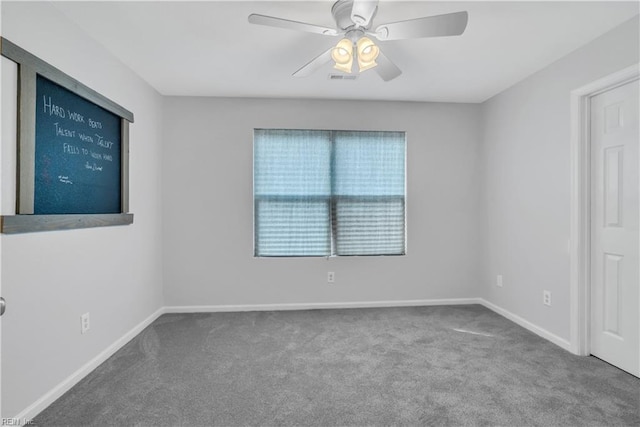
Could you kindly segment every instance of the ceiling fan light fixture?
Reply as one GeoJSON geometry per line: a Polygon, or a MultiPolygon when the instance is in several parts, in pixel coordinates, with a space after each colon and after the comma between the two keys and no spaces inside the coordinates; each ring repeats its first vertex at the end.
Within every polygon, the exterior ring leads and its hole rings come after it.
{"type": "Polygon", "coordinates": [[[346,73],[351,73],[353,62],[353,44],[350,40],[345,38],[339,41],[335,47],[331,52],[331,57],[335,63],[334,68],[335,68],[346,73]]]}
{"type": "Polygon", "coordinates": [[[379,49],[372,40],[367,37],[361,37],[357,42],[357,58],[359,67],[359,71],[362,72],[375,67],[377,64],[375,61],[380,53],[379,49]]]}
{"type": "Polygon", "coordinates": [[[329,47],[294,73],[293,77],[307,77],[333,61],[334,68],[346,74],[353,74],[353,63],[357,60],[360,72],[376,67],[375,71],[386,82],[398,77],[402,72],[371,40],[367,35],[383,43],[388,40],[400,40],[424,38],[458,36],[464,33],[468,23],[469,13],[464,11],[415,18],[374,26],[373,23],[377,15],[379,0],[335,0],[331,12],[335,21],[335,28],[316,25],[298,21],[253,13],[248,16],[249,23],[317,34],[336,36],[340,35],[344,38],[334,46],[329,47]]]}

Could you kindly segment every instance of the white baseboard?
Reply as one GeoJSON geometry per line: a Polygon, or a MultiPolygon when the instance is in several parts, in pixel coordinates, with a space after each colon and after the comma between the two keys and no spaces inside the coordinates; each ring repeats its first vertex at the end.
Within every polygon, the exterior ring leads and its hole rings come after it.
{"type": "Polygon", "coordinates": [[[395,307],[423,306],[480,304],[530,331],[568,351],[571,347],[570,342],[492,303],[481,298],[460,298],[456,299],[407,300],[367,301],[355,302],[309,303],[265,304],[231,305],[176,306],[165,307],[165,313],[200,313],[223,312],[268,311],[323,309],[354,308],[395,307]]]}
{"type": "Polygon", "coordinates": [[[226,305],[181,306],[171,306],[165,307],[165,313],[184,313],[227,312],[264,311],[275,311],[298,310],[321,309],[360,308],[391,307],[428,306],[443,305],[459,305],[482,304],[481,300],[477,298],[460,298],[458,299],[407,300],[369,301],[352,302],[302,303],[268,304],[226,305]]]}
{"type": "Polygon", "coordinates": [[[160,308],[155,312],[133,328],[95,357],[44,395],[13,418],[24,423],[32,419],[43,410],[60,397],[96,368],[124,346],[128,342],[140,333],[145,328],[155,321],[158,317],[165,313],[164,308],[160,308]]]}
{"type": "Polygon", "coordinates": [[[112,344],[102,352],[79,369],[12,419],[28,421],[32,419],[38,414],[75,385],[87,375],[105,361],[164,313],[195,313],[218,312],[269,311],[324,309],[359,308],[428,306],[451,305],[462,305],[479,304],[510,320],[570,352],[570,342],[496,305],[481,298],[455,298],[453,299],[402,300],[348,302],[320,303],[255,304],[241,305],[172,306],[164,307],[159,309],[112,344]]]}
{"type": "Polygon", "coordinates": [[[510,312],[509,311],[479,297],[478,302],[487,308],[506,318],[545,339],[570,352],[571,352],[571,343],[567,340],[556,335],[528,321],[517,315],[510,312]]]}

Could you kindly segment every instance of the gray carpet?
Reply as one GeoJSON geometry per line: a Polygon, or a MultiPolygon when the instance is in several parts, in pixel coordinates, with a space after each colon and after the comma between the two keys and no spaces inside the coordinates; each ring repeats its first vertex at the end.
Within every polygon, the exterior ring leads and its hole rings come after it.
{"type": "Polygon", "coordinates": [[[33,420],[38,426],[75,425],[205,426],[288,425],[408,425],[601,426],[640,425],[640,380],[593,357],[576,357],[483,307],[474,305],[426,307],[164,315],[33,420]]]}

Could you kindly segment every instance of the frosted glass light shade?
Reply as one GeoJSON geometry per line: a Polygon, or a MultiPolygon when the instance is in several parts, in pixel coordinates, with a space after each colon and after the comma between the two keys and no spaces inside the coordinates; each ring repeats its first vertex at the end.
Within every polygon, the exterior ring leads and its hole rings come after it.
{"type": "Polygon", "coordinates": [[[357,58],[360,72],[370,69],[378,65],[375,61],[379,55],[379,49],[372,40],[366,37],[361,37],[357,42],[357,58]]]}
{"type": "Polygon", "coordinates": [[[332,50],[331,55],[332,58],[335,62],[334,68],[335,68],[346,73],[351,73],[353,62],[353,43],[348,39],[342,39],[337,43],[336,47],[332,50]]]}

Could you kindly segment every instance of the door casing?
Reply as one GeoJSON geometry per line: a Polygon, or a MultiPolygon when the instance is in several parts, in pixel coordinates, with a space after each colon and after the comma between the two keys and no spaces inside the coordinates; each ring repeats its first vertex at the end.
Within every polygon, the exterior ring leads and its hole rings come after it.
{"type": "Polygon", "coordinates": [[[590,245],[591,235],[590,228],[591,176],[590,125],[590,97],[633,81],[640,78],[640,64],[636,64],[585,85],[571,92],[571,198],[570,239],[569,243],[570,253],[570,349],[574,354],[586,356],[590,354],[590,274],[591,268],[590,255],[591,249],[590,245]]]}

